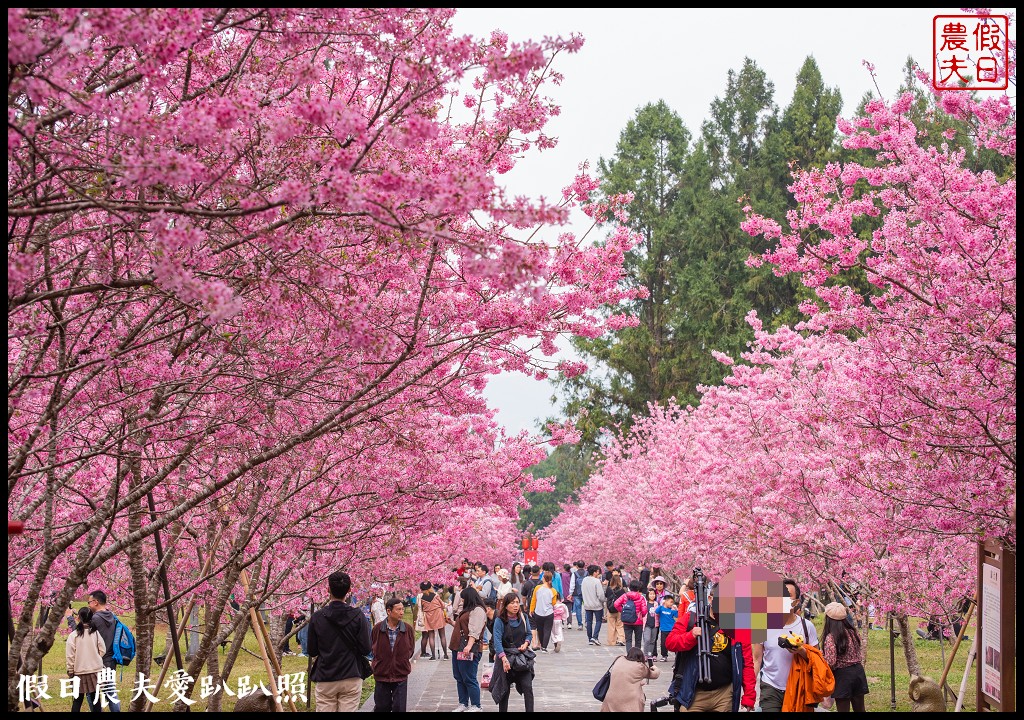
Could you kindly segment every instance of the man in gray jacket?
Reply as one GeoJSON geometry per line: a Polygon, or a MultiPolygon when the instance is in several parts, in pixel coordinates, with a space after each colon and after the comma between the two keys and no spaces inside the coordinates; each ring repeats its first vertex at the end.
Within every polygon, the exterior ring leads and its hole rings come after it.
{"type": "Polygon", "coordinates": [[[582,582],[583,608],[585,612],[588,640],[591,645],[601,645],[599,638],[605,604],[605,593],[600,579],[601,571],[598,565],[591,565],[587,568],[588,576],[582,582]],[[596,618],[596,627],[593,626],[596,618]]]}
{"type": "MultiPolygon", "coordinates": [[[[105,643],[106,649],[103,659],[103,667],[112,670],[116,668],[116,663],[113,657],[115,631],[117,618],[107,607],[107,598],[105,592],[101,590],[95,590],[90,593],[87,606],[93,611],[92,624],[105,643]]],[[[120,712],[120,704],[116,692],[116,686],[101,689],[109,704],[109,712],[120,712]]]]}

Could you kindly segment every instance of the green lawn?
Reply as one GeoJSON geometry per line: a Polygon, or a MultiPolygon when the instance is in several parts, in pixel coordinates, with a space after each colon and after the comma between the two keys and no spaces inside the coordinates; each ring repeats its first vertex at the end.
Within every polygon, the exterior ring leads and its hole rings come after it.
{"type": "MultiPolygon", "coordinates": [[[[870,688],[866,701],[868,711],[886,712],[891,710],[888,631],[872,630],[869,635],[866,669],[870,688]]],[[[65,677],[64,651],[65,645],[63,636],[59,636],[53,647],[44,659],[43,670],[49,679],[49,692],[53,699],[43,701],[44,709],[51,712],[70,711],[71,699],[60,699],[60,679],[65,677]]],[[[252,653],[241,652],[232,671],[230,687],[236,689],[240,677],[248,675],[254,684],[268,681],[254,635],[250,631],[243,646],[252,653]]],[[[938,642],[915,638],[915,646],[925,674],[936,680],[941,676],[943,666],[938,642]]],[[[910,711],[910,703],[907,693],[909,682],[901,646],[896,642],[896,711],[910,711]]],[[[958,652],[949,677],[949,685],[958,691],[967,655],[968,644],[964,643],[958,652]]],[[[133,664],[119,680],[120,697],[123,707],[131,696],[136,669],[133,664]]],[[[282,659],[284,673],[307,672],[307,657],[287,656],[282,659]]],[[[974,671],[973,667],[967,689],[964,710],[976,710],[974,671]]],[[[166,688],[160,688],[156,694],[162,701],[155,706],[155,711],[169,711],[172,705],[168,699],[172,696],[166,688]]],[[[163,655],[166,633],[165,626],[158,626],[156,655],[163,655]]],[[[371,677],[363,684],[363,701],[373,693],[373,681],[371,677]]],[[[226,711],[233,709],[235,698],[225,695],[221,708],[226,711]]],[[[197,699],[192,711],[205,711],[208,702],[197,699]]],[[[820,635],[824,618],[820,614],[814,621],[820,635]]],[[[158,674],[159,669],[155,664],[147,675],[152,679],[158,674]]],[[[305,710],[306,702],[300,699],[295,701],[299,710],[305,710]]],[[[966,632],[973,638],[976,632],[973,622],[966,632]]],[[[123,618],[130,627],[134,618],[130,615],[123,618]]],[[[588,694],[588,689],[580,688],[581,698],[588,694]]],[[[912,620],[910,627],[915,629],[918,621],[912,620]]],[[[407,612],[406,620],[411,623],[411,613],[407,612]]],[[[948,653],[952,643],[946,643],[945,648],[948,653]]],[[[292,648],[296,648],[297,642],[292,638],[292,648]]],[[[953,710],[952,698],[948,709],[953,710]]]]}

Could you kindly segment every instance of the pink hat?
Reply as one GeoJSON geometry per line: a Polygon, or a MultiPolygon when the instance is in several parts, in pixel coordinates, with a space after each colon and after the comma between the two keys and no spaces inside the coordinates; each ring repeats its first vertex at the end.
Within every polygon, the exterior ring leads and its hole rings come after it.
{"type": "Polygon", "coordinates": [[[845,620],[848,616],[848,611],[845,605],[839,602],[831,602],[825,606],[825,612],[826,616],[834,620],[845,620]]]}

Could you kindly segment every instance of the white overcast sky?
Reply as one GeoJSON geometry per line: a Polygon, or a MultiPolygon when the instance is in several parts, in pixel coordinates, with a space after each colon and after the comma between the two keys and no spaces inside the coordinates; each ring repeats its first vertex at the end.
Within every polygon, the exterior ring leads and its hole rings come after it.
{"type": "MultiPolygon", "coordinates": [[[[525,157],[514,170],[501,178],[513,195],[558,198],[584,160],[595,170],[599,157],[612,158],[621,131],[642,105],[664,99],[696,136],[713,99],[724,91],[728,70],[741,68],[744,56],[756,61],[775,85],[775,103],[783,109],[791,99],[798,70],[809,54],[818,62],[826,85],[841,90],[844,116],[850,116],[865,92],[875,89],[862,59],[875,65],[879,88],[891,100],[902,81],[904,63],[909,55],[927,68],[931,66],[933,17],[938,14],[963,14],[958,8],[906,9],[757,10],[732,8],[722,10],[625,8],[599,9],[475,8],[458,10],[454,20],[454,31],[487,38],[496,29],[506,32],[512,40],[541,39],[546,36],[582,34],[586,42],[577,54],[560,56],[555,67],[565,76],[562,85],[546,87],[546,94],[561,106],[561,114],[550,122],[544,132],[559,139],[557,148],[525,157]]],[[[535,432],[538,420],[558,412],[551,402],[552,384],[509,373],[493,377],[485,393],[492,407],[498,410],[497,419],[511,434],[523,429],[535,432]]],[[[1016,35],[1012,16],[1010,36],[1016,35]]],[[[1010,13],[997,7],[992,13],[1010,13]]]]}

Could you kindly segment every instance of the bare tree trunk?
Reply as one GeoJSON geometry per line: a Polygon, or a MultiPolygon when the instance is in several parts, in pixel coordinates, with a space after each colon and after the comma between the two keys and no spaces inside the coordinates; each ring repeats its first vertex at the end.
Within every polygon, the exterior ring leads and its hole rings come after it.
{"type": "Polygon", "coordinates": [[[249,628],[249,618],[247,613],[243,613],[237,626],[234,631],[234,639],[229,648],[224,664],[222,675],[225,682],[229,679],[233,666],[244,643],[245,637],[249,628]]]}
{"type": "Polygon", "coordinates": [[[895,616],[900,630],[900,636],[908,671],[911,676],[923,674],[917,654],[909,624],[909,618],[906,614],[900,613],[895,616]]]}
{"type": "MultiPolygon", "coordinates": [[[[136,626],[134,631],[136,640],[136,672],[148,676],[151,668],[155,638],[155,613],[153,609],[154,603],[150,602],[150,592],[145,563],[146,542],[140,542],[127,555],[130,571],[133,601],[136,613],[136,626]]],[[[145,510],[141,501],[132,505],[128,513],[128,522],[129,532],[138,532],[143,524],[145,510]]],[[[141,481],[141,464],[138,454],[133,453],[129,460],[130,466],[128,476],[131,490],[136,488],[141,481]]],[[[141,712],[145,702],[145,696],[141,694],[130,705],[130,711],[141,712]]]]}
{"type": "MultiPolygon", "coordinates": [[[[212,686],[217,688],[220,684],[222,679],[219,670],[218,646],[214,645],[210,650],[207,659],[207,667],[208,673],[211,677],[212,686]]],[[[214,692],[208,699],[207,712],[220,712],[222,708],[222,692],[214,692]]]]}
{"type": "Polygon", "coordinates": [[[271,650],[274,652],[277,657],[279,665],[283,657],[284,633],[284,629],[287,619],[286,614],[271,614],[268,629],[272,646],[271,650]]]}

